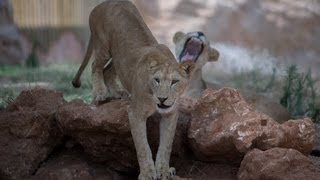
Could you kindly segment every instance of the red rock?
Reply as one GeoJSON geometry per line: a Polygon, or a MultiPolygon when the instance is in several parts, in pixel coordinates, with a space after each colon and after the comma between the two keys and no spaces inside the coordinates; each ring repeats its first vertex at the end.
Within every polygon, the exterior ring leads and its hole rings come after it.
{"type": "Polygon", "coordinates": [[[60,106],[65,102],[61,94],[54,91],[42,89],[34,89],[23,91],[14,102],[10,104],[7,108],[0,112],[0,180],[2,176],[9,179],[24,179],[29,177],[38,167],[41,162],[44,161],[56,146],[61,143],[62,136],[63,136],[55,122],[54,115],[59,106],[60,106]]]}
{"type": "Polygon", "coordinates": [[[192,115],[188,136],[191,147],[196,156],[203,161],[224,161],[239,163],[243,155],[252,148],[267,149],[275,147],[279,147],[294,148],[306,154],[310,153],[314,145],[315,133],[314,125],[310,119],[305,119],[288,121],[282,125],[276,122],[266,115],[254,111],[252,107],[247,104],[237,89],[224,88],[218,91],[206,89],[191,115],[192,115]]]}
{"type": "MultiPolygon", "coordinates": [[[[136,153],[129,126],[127,113],[128,101],[124,100],[115,100],[99,106],[92,106],[84,104],[81,100],[75,100],[67,103],[59,109],[56,115],[58,123],[65,134],[73,138],[80,143],[86,153],[90,156],[93,161],[107,163],[119,171],[136,171],[138,168],[136,153]]],[[[187,151],[187,132],[189,117],[181,115],[173,144],[173,155],[180,155],[187,151]]],[[[159,124],[160,116],[156,114],[149,118],[147,122],[148,136],[148,141],[155,156],[158,148],[159,136],[159,124]]]]}
{"type": "Polygon", "coordinates": [[[134,146],[128,122],[128,117],[127,112],[128,102],[123,100],[113,101],[109,103],[98,106],[92,106],[84,104],[82,100],[75,100],[66,104],[59,109],[56,115],[59,124],[64,133],[73,138],[79,143],[81,144],[85,152],[89,154],[94,161],[101,162],[114,162],[117,167],[121,165],[127,168],[137,167],[137,165],[134,146]]]}
{"type": "Polygon", "coordinates": [[[248,104],[254,108],[256,112],[262,113],[267,115],[280,124],[285,122],[291,119],[291,116],[288,110],[277,101],[276,100],[269,97],[258,94],[253,92],[241,91],[241,93],[248,104]]]}
{"type": "Polygon", "coordinates": [[[177,178],[192,180],[210,180],[215,179],[220,180],[236,180],[237,178],[238,166],[233,166],[229,164],[221,164],[204,162],[198,161],[193,159],[191,155],[189,155],[189,156],[181,158],[182,157],[172,159],[173,163],[173,166],[176,167],[178,177],[174,177],[177,178]]]}
{"type": "Polygon", "coordinates": [[[192,180],[188,178],[183,178],[178,176],[174,176],[173,175],[172,180],[192,180]]]}
{"type": "Polygon", "coordinates": [[[320,168],[318,168],[305,156],[298,151],[293,149],[277,148],[273,148],[265,151],[255,149],[247,153],[244,158],[241,164],[238,174],[238,180],[259,179],[287,180],[300,180],[302,179],[315,180],[319,179],[320,175],[320,168]]]}
{"type": "Polygon", "coordinates": [[[109,179],[114,180],[129,179],[133,179],[132,177],[128,177],[120,174],[114,171],[103,165],[98,164],[94,163],[88,162],[83,158],[85,156],[81,152],[73,151],[65,151],[51,158],[47,161],[43,163],[36,173],[32,178],[34,180],[40,180],[44,179],[49,180],[73,180],[71,179],[80,180],[107,180],[109,179]]]}

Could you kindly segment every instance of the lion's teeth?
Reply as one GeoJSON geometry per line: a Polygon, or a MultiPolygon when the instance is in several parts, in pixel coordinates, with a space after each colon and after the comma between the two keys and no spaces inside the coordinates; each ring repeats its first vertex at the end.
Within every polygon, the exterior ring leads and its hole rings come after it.
{"type": "Polygon", "coordinates": [[[199,43],[203,43],[202,42],[199,38],[195,37],[192,37],[191,40],[199,43]]]}

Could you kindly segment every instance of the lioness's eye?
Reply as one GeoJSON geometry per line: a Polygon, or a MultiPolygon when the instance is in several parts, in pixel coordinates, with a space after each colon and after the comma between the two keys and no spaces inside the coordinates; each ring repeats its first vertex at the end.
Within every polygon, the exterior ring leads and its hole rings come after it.
{"type": "Polygon", "coordinates": [[[179,82],[179,80],[172,80],[171,86],[172,85],[173,85],[179,82]]]}
{"type": "Polygon", "coordinates": [[[159,78],[154,78],[154,79],[157,83],[161,83],[160,82],[159,78]]]}

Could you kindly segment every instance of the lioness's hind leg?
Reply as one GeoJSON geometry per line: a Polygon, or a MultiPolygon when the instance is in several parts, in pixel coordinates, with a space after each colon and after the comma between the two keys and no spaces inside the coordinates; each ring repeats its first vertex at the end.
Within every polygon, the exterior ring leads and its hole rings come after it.
{"type": "Polygon", "coordinates": [[[92,91],[93,99],[93,103],[96,103],[105,100],[108,96],[108,91],[106,86],[104,82],[103,71],[105,65],[108,61],[110,58],[108,51],[104,50],[100,49],[102,48],[97,48],[95,52],[95,60],[92,65],[92,87],[93,87],[92,91]]]}
{"type": "Polygon", "coordinates": [[[129,94],[124,88],[122,84],[119,79],[112,61],[112,58],[105,68],[103,73],[104,75],[104,81],[106,85],[109,92],[111,98],[120,99],[124,99],[128,97],[129,95],[129,94]]]}

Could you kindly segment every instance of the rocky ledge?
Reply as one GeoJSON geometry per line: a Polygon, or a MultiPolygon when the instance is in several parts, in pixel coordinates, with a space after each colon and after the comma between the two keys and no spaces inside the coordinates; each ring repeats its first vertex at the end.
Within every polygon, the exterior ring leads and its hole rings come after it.
{"type": "MultiPolygon", "coordinates": [[[[23,91],[13,103],[0,112],[0,179],[71,179],[75,177],[82,179],[135,179],[138,173],[138,166],[129,126],[127,112],[128,100],[115,100],[99,106],[88,105],[80,100],[65,102],[60,93],[49,90],[36,88],[28,91],[23,91]]],[[[314,125],[310,119],[289,120],[285,123],[279,124],[267,115],[256,112],[243,98],[237,89],[224,88],[218,91],[206,90],[189,115],[181,113],[175,136],[171,160],[171,164],[176,167],[178,176],[174,179],[188,178],[193,179],[258,179],[268,173],[268,178],[274,179],[289,172],[285,167],[295,167],[289,177],[292,179],[300,177],[299,173],[309,173],[308,179],[319,176],[319,159],[309,160],[308,155],[314,146],[316,137],[314,125]],[[265,163],[266,168],[260,168],[259,174],[253,169],[260,160],[265,163]],[[288,166],[282,165],[283,161],[272,161],[271,155],[276,160],[286,157],[288,166]],[[273,167],[277,169],[277,174],[270,173],[273,167]],[[293,155],[299,162],[294,159],[290,159],[293,155]]],[[[159,114],[155,114],[148,119],[148,136],[154,155],[158,145],[159,129],[158,125],[160,118],[159,114]]]]}

